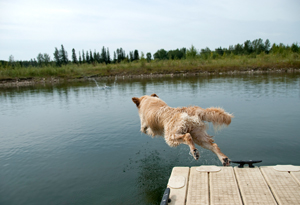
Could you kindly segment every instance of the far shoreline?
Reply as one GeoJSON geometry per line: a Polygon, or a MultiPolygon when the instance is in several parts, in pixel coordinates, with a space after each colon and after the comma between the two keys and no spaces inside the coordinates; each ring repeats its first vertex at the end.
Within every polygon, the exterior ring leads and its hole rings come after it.
{"type": "Polygon", "coordinates": [[[279,68],[281,69],[276,68],[262,69],[258,68],[256,69],[221,71],[216,70],[212,71],[204,71],[192,72],[184,71],[164,73],[136,74],[124,74],[122,73],[114,75],[100,76],[96,75],[88,76],[83,76],[75,78],[69,78],[51,77],[43,78],[39,77],[33,78],[9,78],[0,80],[0,89],[5,88],[22,87],[40,85],[50,85],[66,83],[71,82],[80,82],[89,81],[94,79],[99,80],[116,79],[134,79],[153,78],[168,77],[172,78],[173,77],[184,76],[188,77],[189,76],[202,76],[233,75],[257,74],[278,73],[300,73],[300,68],[279,68]]]}

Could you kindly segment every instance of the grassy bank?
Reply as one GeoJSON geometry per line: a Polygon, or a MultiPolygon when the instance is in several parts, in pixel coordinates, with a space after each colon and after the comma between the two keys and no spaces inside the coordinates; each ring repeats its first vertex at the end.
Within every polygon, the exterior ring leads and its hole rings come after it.
{"type": "Polygon", "coordinates": [[[282,54],[268,54],[262,53],[258,55],[243,55],[213,56],[206,59],[199,58],[179,60],[164,60],[147,62],[145,59],[132,62],[126,62],[126,61],[116,64],[70,64],[59,67],[54,66],[30,67],[0,68],[0,80],[4,80],[20,78],[47,78],[52,77],[56,78],[73,79],[85,77],[95,77],[123,75],[158,74],[176,73],[183,72],[216,72],[239,71],[254,70],[283,69],[287,69],[291,68],[300,69],[300,55],[297,53],[287,52],[282,54]]]}

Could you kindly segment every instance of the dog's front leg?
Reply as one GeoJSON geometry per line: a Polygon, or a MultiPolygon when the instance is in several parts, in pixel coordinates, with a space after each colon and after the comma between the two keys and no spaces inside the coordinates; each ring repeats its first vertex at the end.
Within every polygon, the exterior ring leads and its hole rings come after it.
{"type": "Polygon", "coordinates": [[[147,134],[147,130],[148,128],[147,124],[146,124],[142,114],[138,114],[140,115],[141,125],[141,132],[145,133],[146,134],[147,134]]]}
{"type": "Polygon", "coordinates": [[[149,128],[145,125],[142,125],[141,128],[141,132],[145,133],[146,135],[147,133],[147,129],[149,128]]]}
{"type": "Polygon", "coordinates": [[[195,159],[196,160],[198,160],[200,156],[199,152],[196,148],[192,138],[190,134],[191,133],[187,133],[185,134],[175,134],[175,137],[173,137],[177,140],[181,140],[190,147],[190,151],[195,159]]]}
{"type": "Polygon", "coordinates": [[[228,166],[230,165],[230,161],[228,157],[223,153],[222,153],[220,149],[216,143],[215,142],[214,144],[212,139],[208,139],[210,140],[204,141],[202,142],[201,145],[203,147],[210,150],[216,154],[221,162],[223,166],[228,166]]]}
{"type": "Polygon", "coordinates": [[[141,132],[142,132],[151,136],[155,136],[155,134],[150,127],[146,126],[142,126],[141,128],[141,132]]]}
{"type": "Polygon", "coordinates": [[[146,133],[144,134],[152,135],[153,137],[153,133],[151,129],[147,124],[142,121],[141,124],[141,132],[146,133]]]}

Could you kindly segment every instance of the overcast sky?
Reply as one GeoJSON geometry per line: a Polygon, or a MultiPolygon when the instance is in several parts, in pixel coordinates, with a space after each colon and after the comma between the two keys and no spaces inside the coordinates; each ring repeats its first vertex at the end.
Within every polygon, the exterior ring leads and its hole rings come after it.
{"type": "Polygon", "coordinates": [[[49,1],[39,0],[0,0],[0,60],[8,60],[10,55],[13,55],[15,60],[29,60],[36,57],[39,53],[48,53],[52,58],[56,46],[59,50],[62,43],[68,53],[70,60],[72,47],[76,52],[84,50],[101,51],[102,46],[108,47],[112,58],[115,49],[122,47],[127,53],[136,49],[145,53],[149,52],[153,54],[159,49],[171,50],[184,47],[189,48],[192,44],[198,49],[208,47],[213,50],[218,47],[226,47],[249,40],[261,38],[264,40],[269,39],[271,43],[279,43],[290,44],[300,42],[300,0],[218,0],[214,1],[200,0],[169,1],[161,0],[133,0],[129,1],[119,0],[53,0],[49,1]]]}

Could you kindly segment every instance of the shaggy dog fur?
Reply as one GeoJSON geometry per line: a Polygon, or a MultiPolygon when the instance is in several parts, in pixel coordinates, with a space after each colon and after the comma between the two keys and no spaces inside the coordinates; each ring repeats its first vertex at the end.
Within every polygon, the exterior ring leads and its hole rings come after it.
{"type": "Polygon", "coordinates": [[[204,109],[200,107],[194,106],[178,108],[173,108],[169,106],[154,93],[150,96],[145,95],[139,98],[133,96],[132,100],[136,105],[138,109],[141,123],[141,131],[146,134],[153,136],[159,135],[164,137],[167,144],[172,147],[177,146],[182,143],[186,144],[190,147],[190,151],[197,161],[199,157],[199,153],[195,146],[195,143],[205,148],[210,150],[216,154],[224,166],[228,166],[230,162],[227,156],[221,152],[219,148],[210,135],[206,134],[207,125],[202,121],[212,122],[215,128],[224,125],[229,125],[233,116],[220,108],[210,108],[204,109]]]}

